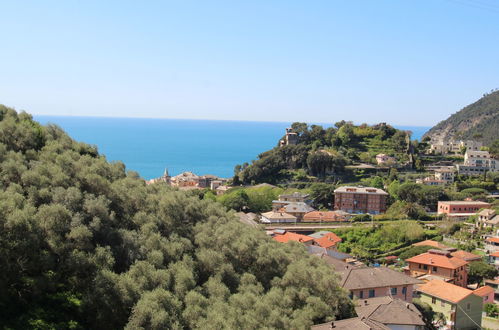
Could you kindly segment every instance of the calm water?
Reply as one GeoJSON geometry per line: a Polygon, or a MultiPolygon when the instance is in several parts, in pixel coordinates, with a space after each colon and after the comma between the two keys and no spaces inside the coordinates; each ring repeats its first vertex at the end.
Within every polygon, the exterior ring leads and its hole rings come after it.
{"type": "MultiPolygon", "coordinates": [[[[34,116],[41,124],[54,123],[63,128],[70,136],[76,140],[96,145],[101,153],[111,161],[122,160],[129,170],[137,171],[142,177],[149,179],[161,176],[166,166],[172,176],[185,171],[192,171],[199,175],[212,174],[224,177],[231,177],[235,165],[250,161],[256,158],[258,154],[275,146],[289,123],[275,122],[259,122],[192,120],[82,117],[44,116],[34,116]]],[[[419,139],[429,127],[416,127],[398,126],[397,128],[411,130],[415,139],[419,139]]]]}

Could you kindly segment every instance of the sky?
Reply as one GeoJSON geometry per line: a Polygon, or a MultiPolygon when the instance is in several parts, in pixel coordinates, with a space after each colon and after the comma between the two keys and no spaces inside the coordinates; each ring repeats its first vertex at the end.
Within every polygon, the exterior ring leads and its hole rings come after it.
{"type": "Polygon", "coordinates": [[[0,31],[0,103],[35,114],[86,116],[133,117],[274,121],[334,122],[342,119],[362,123],[388,122],[393,124],[431,126],[499,86],[499,2],[494,0],[320,0],[305,1],[279,0],[227,1],[6,1],[0,0],[2,27],[0,31]]]}

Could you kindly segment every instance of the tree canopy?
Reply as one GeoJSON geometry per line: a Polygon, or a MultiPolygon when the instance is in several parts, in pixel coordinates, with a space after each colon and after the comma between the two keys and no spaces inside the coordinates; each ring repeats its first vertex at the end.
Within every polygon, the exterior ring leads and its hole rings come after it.
{"type": "Polygon", "coordinates": [[[200,199],[198,194],[175,190],[163,184],[147,185],[135,172],[127,172],[122,162],[110,163],[92,146],[74,141],[55,125],[41,126],[28,115],[0,106],[0,268],[0,326],[4,328],[71,329],[111,329],[196,328],[219,329],[291,328],[304,329],[315,323],[351,316],[354,310],[345,292],[338,286],[336,275],[320,259],[308,255],[300,244],[278,244],[261,232],[238,223],[233,213],[209,199],[200,199]]]}

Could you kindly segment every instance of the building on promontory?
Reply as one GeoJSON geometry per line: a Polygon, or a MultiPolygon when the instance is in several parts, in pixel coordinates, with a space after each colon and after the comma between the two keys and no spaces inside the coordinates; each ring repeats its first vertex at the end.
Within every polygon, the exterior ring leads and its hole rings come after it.
{"type": "Polygon", "coordinates": [[[298,144],[298,135],[295,131],[294,133],[292,128],[286,128],[286,133],[285,138],[279,141],[279,145],[282,147],[283,146],[290,145],[294,145],[298,144]]]}
{"type": "Polygon", "coordinates": [[[407,275],[423,280],[428,279],[439,279],[464,287],[467,285],[468,274],[468,270],[467,268],[468,262],[460,258],[452,256],[450,251],[444,251],[431,249],[424,253],[405,260],[408,265],[405,270],[407,275]]]}
{"type": "Polygon", "coordinates": [[[386,206],[388,194],[381,189],[370,187],[361,187],[346,186],[337,188],[334,192],[334,210],[341,210],[350,213],[361,213],[378,214],[386,212],[386,206]]]}
{"type": "Polygon", "coordinates": [[[480,201],[439,201],[437,206],[437,210],[438,214],[442,214],[449,218],[455,219],[457,220],[462,219],[466,219],[470,216],[478,213],[480,209],[489,209],[492,204],[480,201]]]}

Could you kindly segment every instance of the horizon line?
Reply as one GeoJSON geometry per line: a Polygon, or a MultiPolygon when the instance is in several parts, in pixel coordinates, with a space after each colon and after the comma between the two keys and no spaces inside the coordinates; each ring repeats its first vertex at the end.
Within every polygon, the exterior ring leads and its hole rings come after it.
{"type": "MultiPolygon", "coordinates": [[[[68,114],[70,115],[52,114],[34,114],[27,112],[29,114],[33,116],[58,117],[86,118],[120,119],[149,119],[172,120],[197,121],[211,121],[234,122],[242,122],[265,123],[284,123],[291,124],[297,122],[303,122],[310,125],[329,125],[334,126],[334,123],[345,119],[336,120],[338,121],[328,123],[324,122],[291,121],[265,120],[256,120],[234,119],[224,119],[202,118],[176,118],[168,117],[128,116],[120,116],[98,115],[76,115],[68,114]]],[[[425,126],[421,125],[399,124],[390,123],[385,121],[388,125],[395,126],[402,126],[424,128],[430,128],[436,125],[431,125],[425,126]]],[[[350,121],[354,123],[354,125],[360,125],[364,123],[355,123],[355,121],[345,120],[346,122],[350,121]]],[[[384,122],[382,121],[375,123],[365,123],[371,125],[375,125],[384,122]]]]}

